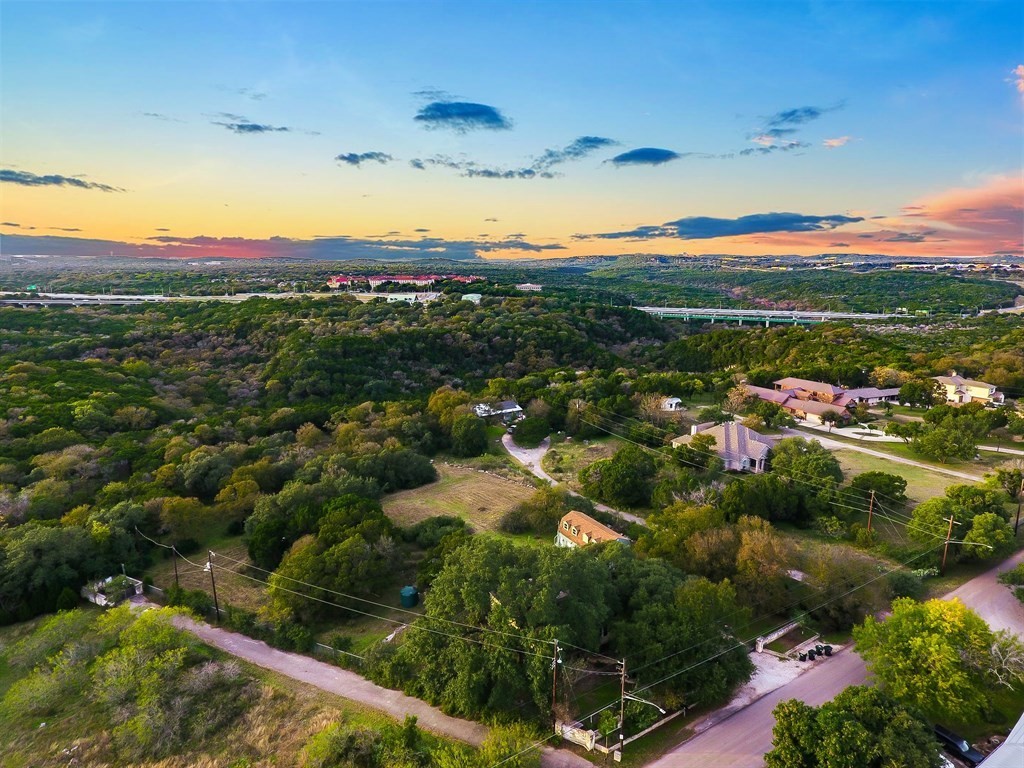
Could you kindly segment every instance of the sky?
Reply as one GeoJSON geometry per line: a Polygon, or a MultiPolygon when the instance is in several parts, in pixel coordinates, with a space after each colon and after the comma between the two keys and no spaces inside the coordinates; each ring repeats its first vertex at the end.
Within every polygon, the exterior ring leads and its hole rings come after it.
{"type": "Polygon", "coordinates": [[[63,2],[0,0],[0,231],[4,253],[200,257],[307,256],[321,258],[536,258],[628,254],[881,254],[914,257],[1021,255],[1024,215],[1024,3],[991,1],[651,2],[430,2],[63,2]]]}

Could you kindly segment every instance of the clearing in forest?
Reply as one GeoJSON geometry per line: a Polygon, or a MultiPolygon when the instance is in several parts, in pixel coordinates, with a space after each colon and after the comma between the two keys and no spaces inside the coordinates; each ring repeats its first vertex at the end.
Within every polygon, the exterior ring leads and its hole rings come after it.
{"type": "Polygon", "coordinates": [[[408,526],[430,517],[441,515],[462,517],[475,531],[495,531],[501,517],[509,510],[532,496],[536,489],[524,484],[468,468],[439,463],[435,465],[439,476],[437,481],[425,486],[388,495],[382,501],[384,512],[399,525],[408,526]]]}

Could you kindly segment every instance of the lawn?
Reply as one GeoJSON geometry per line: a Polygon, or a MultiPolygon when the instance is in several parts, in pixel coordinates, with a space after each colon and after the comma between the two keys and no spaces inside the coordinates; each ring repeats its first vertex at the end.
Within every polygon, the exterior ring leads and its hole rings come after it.
{"type": "Polygon", "coordinates": [[[591,440],[568,440],[553,445],[542,461],[542,468],[556,480],[565,484],[573,490],[580,491],[577,479],[579,471],[599,460],[609,458],[625,444],[616,438],[605,437],[591,440]]]}
{"type": "Polygon", "coordinates": [[[475,531],[494,531],[503,515],[515,506],[531,497],[535,489],[530,485],[479,470],[437,463],[439,479],[429,485],[388,495],[382,501],[384,512],[400,526],[409,526],[430,517],[441,515],[462,517],[475,531]]]}
{"type": "Polygon", "coordinates": [[[907,481],[906,493],[912,506],[935,496],[943,495],[947,487],[968,482],[948,475],[926,469],[899,463],[851,450],[844,449],[832,452],[840,464],[847,481],[858,475],[870,471],[878,471],[898,475],[907,481]]]}

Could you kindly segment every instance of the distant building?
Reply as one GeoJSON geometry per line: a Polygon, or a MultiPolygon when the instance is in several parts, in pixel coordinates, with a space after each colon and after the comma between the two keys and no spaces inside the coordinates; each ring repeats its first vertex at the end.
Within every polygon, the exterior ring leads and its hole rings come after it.
{"type": "Polygon", "coordinates": [[[1003,393],[998,392],[995,386],[987,383],[962,377],[953,372],[948,376],[933,377],[943,389],[948,403],[959,404],[978,402],[997,405],[1003,403],[1005,399],[1003,393]]]}
{"type": "Polygon", "coordinates": [[[660,410],[668,412],[677,412],[683,410],[683,404],[681,399],[677,397],[669,397],[663,399],[660,406],[660,410]]]}
{"type": "Polygon", "coordinates": [[[485,418],[500,417],[503,421],[508,422],[518,419],[523,414],[523,410],[515,400],[506,400],[493,405],[485,403],[479,403],[473,407],[474,413],[481,418],[485,418]]]}
{"type": "Polygon", "coordinates": [[[718,425],[711,423],[694,425],[691,429],[691,434],[674,439],[671,443],[673,447],[689,444],[695,434],[706,434],[715,438],[714,452],[723,460],[726,470],[760,473],[766,471],[766,462],[773,443],[771,439],[734,421],[718,425]]]}
{"type": "Polygon", "coordinates": [[[475,304],[480,304],[482,298],[482,294],[476,293],[463,294],[461,298],[464,301],[468,301],[475,304]]]}
{"type": "MultiPolygon", "coordinates": [[[[776,403],[795,418],[816,423],[824,423],[823,416],[831,412],[838,414],[839,418],[845,421],[850,418],[850,414],[845,406],[835,402],[824,402],[806,397],[809,390],[802,390],[803,397],[797,396],[797,390],[774,390],[756,386],[746,385],[747,392],[763,400],[776,403]]],[[[838,395],[833,395],[833,399],[838,399],[838,395]]]]}
{"type": "Polygon", "coordinates": [[[538,284],[528,283],[524,283],[522,284],[518,284],[515,286],[517,290],[529,292],[538,292],[542,290],[543,286],[538,284]]]}
{"type": "Polygon", "coordinates": [[[792,396],[804,400],[814,400],[826,403],[832,403],[846,391],[841,387],[814,381],[790,377],[787,377],[773,382],[776,391],[788,392],[792,396]]]}
{"type": "Polygon", "coordinates": [[[327,284],[331,289],[348,288],[353,284],[357,282],[357,278],[341,275],[328,277],[327,284]]]}
{"type": "Polygon", "coordinates": [[[437,275],[377,275],[366,278],[366,282],[368,282],[371,289],[378,287],[387,283],[402,285],[411,285],[421,287],[431,286],[441,277],[437,275]]]}
{"type": "Polygon", "coordinates": [[[885,402],[898,402],[899,388],[890,388],[882,389],[871,387],[865,387],[856,389],[847,390],[832,403],[848,407],[861,403],[869,405],[875,405],[885,402]]]}
{"type": "Polygon", "coordinates": [[[555,539],[555,545],[559,547],[581,547],[593,543],[599,543],[608,541],[631,542],[628,538],[623,536],[616,531],[581,512],[571,511],[561,519],[555,539]]]}

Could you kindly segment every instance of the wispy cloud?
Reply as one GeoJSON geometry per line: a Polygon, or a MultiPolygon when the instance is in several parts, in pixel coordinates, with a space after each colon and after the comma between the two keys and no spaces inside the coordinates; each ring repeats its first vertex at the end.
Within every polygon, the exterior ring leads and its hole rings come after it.
{"type": "Polygon", "coordinates": [[[162,113],[152,112],[142,112],[141,115],[147,117],[165,122],[184,123],[185,121],[162,113]]]}
{"type": "Polygon", "coordinates": [[[222,126],[237,134],[246,135],[280,132],[289,132],[293,129],[287,127],[249,122],[224,122],[214,121],[213,124],[222,126]]]}
{"type": "Polygon", "coordinates": [[[784,110],[770,116],[765,120],[768,127],[775,128],[802,125],[815,120],[827,113],[841,108],[842,104],[832,107],[825,107],[805,106],[784,110]]]}
{"type": "Polygon", "coordinates": [[[376,162],[382,164],[386,164],[393,159],[391,155],[377,151],[371,151],[362,153],[352,153],[340,154],[334,158],[336,161],[357,167],[361,166],[363,162],[376,162]]]}
{"type": "Polygon", "coordinates": [[[598,151],[619,144],[610,138],[595,136],[581,136],[562,149],[547,149],[535,160],[531,167],[537,170],[549,169],[553,166],[567,162],[582,159],[598,151]]]}
{"type": "Polygon", "coordinates": [[[756,147],[749,147],[738,152],[739,156],[761,155],[765,155],[780,151],[787,152],[811,146],[806,142],[791,140],[774,143],[761,143],[756,147]]]}
{"type": "Polygon", "coordinates": [[[616,166],[639,165],[659,165],[679,159],[682,155],[674,151],[661,148],[644,147],[631,150],[613,157],[608,161],[616,166]]]}
{"type": "Polygon", "coordinates": [[[458,171],[461,176],[469,178],[516,179],[554,178],[557,174],[550,169],[565,163],[582,159],[609,146],[613,146],[617,143],[609,138],[594,136],[581,136],[562,148],[545,150],[528,165],[509,168],[490,166],[465,158],[456,158],[446,155],[437,155],[426,158],[417,158],[410,160],[410,165],[415,169],[424,170],[430,167],[447,168],[458,171]]]}
{"type": "Polygon", "coordinates": [[[446,129],[461,133],[473,130],[509,130],[512,126],[512,122],[493,106],[470,102],[448,101],[434,101],[421,108],[413,119],[429,128],[446,129]]]}
{"type": "Polygon", "coordinates": [[[832,149],[844,146],[851,141],[851,136],[842,136],[840,137],[824,139],[822,143],[825,148],[832,149]]]}
{"type": "Polygon", "coordinates": [[[1014,83],[1016,89],[1020,94],[1024,95],[1024,63],[1014,68],[1011,73],[1012,78],[1008,81],[1014,83]]]}
{"type": "Polygon", "coordinates": [[[860,222],[863,218],[838,214],[822,216],[783,212],[761,213],[736,218],[686,217],[659,225],[638,227],[633,230],[575,236],[576,239],[634,239],[641,240],[661,238],[671,238],[687,240],[706,239],[776,232],[808,232],[832,230],[845,224],[860,222]]]}
{"type": "MultiPolygon", "coordinates": [[[[830,107],[802,106],[780,111],[764,118],[763,125],[746,137],[757,147],[749,147],[739,152],[739,156],[765,155],[777,152],[788,152],[809,147],[811,145],[793,137],[807,124],[816,120],[826,113],[842,108],[843,103],[830,107]]],[[[844,137],[844,144],[850,137],[844,137]]]]}
{"type": "Polygon", "coordinates": [[[123,192],[123,189],[100,183],[86,181],[76,177],[70,177],[57,174],[37,175],[30,172],[4,169],[0,171],[0,182],[33,187],[55,186],[94,190],[106,192],[123,192]]]}

